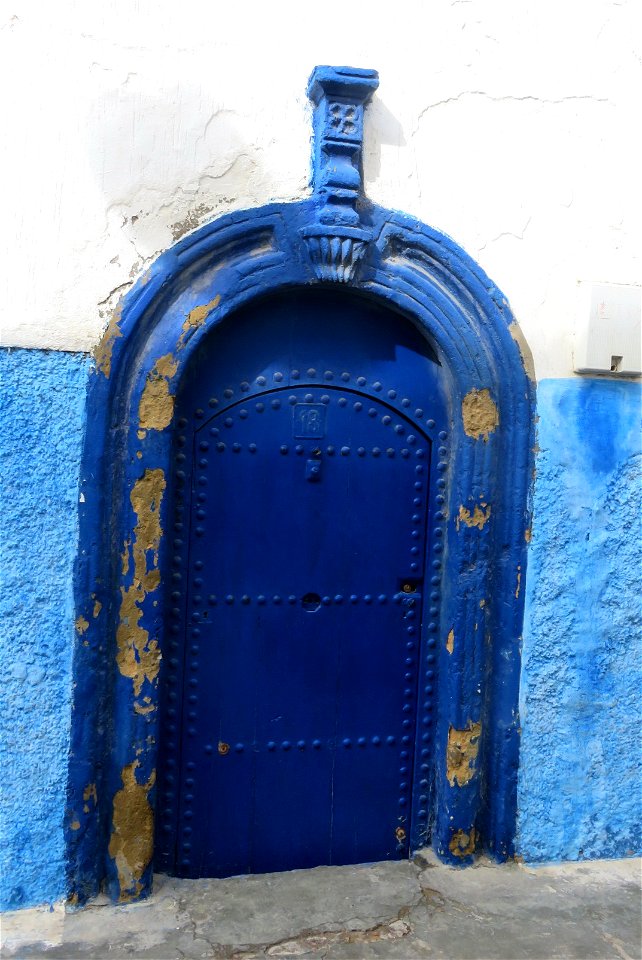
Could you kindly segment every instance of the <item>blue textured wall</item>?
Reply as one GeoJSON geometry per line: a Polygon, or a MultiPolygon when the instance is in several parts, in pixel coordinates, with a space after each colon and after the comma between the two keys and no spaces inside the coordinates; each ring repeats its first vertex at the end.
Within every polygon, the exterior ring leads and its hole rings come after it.
{"type": "MultiPolygon", "coordinates": [[[[638,819],[641,710],[638,704],[640,669],[639,637],[641,617],[639,593],[641,492],[639,427],[642,387],[636,383],[571,379],[541,382],[538,389],[539,443],[533,536],[528,575],[522,687],[522,744],[519,795],[519,852],[530,861],[628,855],[641,847],[635,828],[638,819]]],[[[3,906],[18,906],[46,902],[63,896],[66,890],[63,835],[69,730],[70,660],[73,627],[72,576],[76,546],[77,486],[89,359],[80,355],[17,350],[0,352],[0,452],[3,487],[1,619],[3,626],[2,768],[1,857],[3,906]]]]}
{"type": "Polygon", "coordinates": [[[640,431],[642,388],[639,383],[576,379],[542,381],[538,387],[538,443],[533,532],[528,572],[521,695],[522,744],[519,789],[519,853],[529,861],[627,856],[640,851],[640,735],[642,712],[640,705],[641,655],[640,651],[642,551],[640,537],[642,502],[640,431]]]}
{"type": "Polygon", "coordinates": [[[0,817],[0,890],[2,906],[12,907],[35,904],[58,898],[65,893],[63,826],[67,770],[73,610],[72,582],[77,540],[77,497],[88,360],[85,356],[33,350],[0,351],[0,473],[2,480],[0,619],[2,626],[3,687],[0,726],[2,785],[0,817]]]}

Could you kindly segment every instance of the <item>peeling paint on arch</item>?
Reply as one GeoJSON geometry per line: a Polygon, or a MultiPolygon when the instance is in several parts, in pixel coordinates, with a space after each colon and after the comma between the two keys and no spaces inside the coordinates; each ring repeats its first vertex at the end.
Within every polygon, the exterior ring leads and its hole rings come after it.
{"type": "Polygon", "coordinates": [[[467,436],[477,439],[483,437],[486,442],[489,436],[499,426],[499,413],[496,405],[488,389],[479,390],[473,389],[467,393],[462,402],[462,415],[464,430],[467,436]]]}
{"type": "Polygon", "coordinates": [[[536,377],[534,361],[532,354],[519,324],[514,320],[508,327],[510,335],[517,344],[524,367],[525,372],[530,381],[536,383],[536,377]]]}
{"type": "Polygon", "coordinates": [[[211,312],[217,307],[221,299],[220,295],[216,295],[209,303],[193,308],[188,314],[182,326],[182,331],[177,345],[177,349],[182,349],[198,327],[203,325],[211,312]]]}
{"type": "Polygon", "coordinates": [[[96,348],[94,354],[97,367],[108,380],[111,372],[111,362],[113,349],[115,341],[122,336],[120,326],[122,311],[122,306],[119,304],[116,308],[101,339],[96,348]]]}
{"type": "Polygon", "coordinates": [[[143,697],[141,702],[137,700],[134,701],[134,710],[138,715],[146,716],[154,712],[157,708],[157,704],[151,701],[151,697],[143,697]]]}
{"type": "Polygon", "coordinates": [[[446,649],[449,654],[452,654],[454,649],[454,628],[449,631],[447,638],[446,645],[446,649]]]}
{"type": "MultiPolygon", "coordinates": [[[[166,484],[164,473],[161,469],[148,469],[134,485],[130,497],[131,504],[137,518],[131,549],[133,564],[133,583],[127,588],[121,586],[120,622],[117,631],[117,662],[121,674],[132,679],[135,696],[139,695],[145,680],[152,682],[157,676],[160,668],[161,653],[157,639],[150,639],[148,631],[140,626],[143,603],[148,594],[156,590],[160,582],[160,572],[158,568],[158,554],[162,532],[160,521],[160,508],[166,484]]],[[[123,559],[123,579],[127,574],[130,564],[130,544],[126,543],[123,559]]]]}
{"type": "Polygon", "coordinates": [[[467,832],[461,829],[456,831],[453,835],[449,843],[449,849],[452,854],[457,857],[462,858],[472,855],[475,851],[477,835],[475,827],[471,827],[471,831],[467,832]]]}
{"type": "Polygon", "coordinates": [[[460,506],[458,516],[456,519],[456,525],[458,531],[462,522],[469,528],[477,528],[481,530],[485,525],[489,519],[491,514],[491,506],[482,501],[479,505],[475,505],[473,512],[463,506],[460,506]]]}
{"type": "MultiPolygon", "coordinates": [[[[94,806],[96,806],[98,802],[97,788],[95,783],[89,783],[85,788],[83,792],[83,800],[85,803],[87,806],[90,798],[93,802],[94,806]]],[[[84,812],[89,812],[89,807],[85,806],[84,812]]]]}
{"type": "Polygon", "coordinates": [[[447,754],[446,758],[447,768],[447,779],[451,786],[464,786],[472,779],[476,772],[475,766],[478,755],[481,732],[481,722],[474,722],[470,721],[465,729],[456,729],[451,725],[448,733],[447,754]]]}
{"type": "Polygon", "coordinates": [[[127,901],[140,895],[142,888],[141,879],[152,858],[153,852],[153,840],[154,814],[148,798],[149,792],[154,785],[156,773],[154,769],[145,784],[139,784],[136,777],[136,770],[140,762],[136,760],[124,767],[121,773],[122,787],[114,796],[113,805],[112,832],[109,844],[109,854],[116,864],[120,889],[119,901],[127,901]]]}
{"type": "Polygon", "coordinates": [[[170,384],[178,368],[178,364],[170,352],[158,359],[147,377],[139,405],[138,419],[140,428],[144,430],[163,430],[171,423],[174,409],[174,396],[170,392],[170,384]]]}

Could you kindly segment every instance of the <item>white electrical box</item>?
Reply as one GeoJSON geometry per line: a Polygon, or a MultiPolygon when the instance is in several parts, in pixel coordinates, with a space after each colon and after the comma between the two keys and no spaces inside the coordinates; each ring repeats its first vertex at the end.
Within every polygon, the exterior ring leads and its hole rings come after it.
{"type": "Polygon", "coordinates": [[[640,375],[642,368],[642,287],[632,285],[579,282],[578,307],[575,332],[574,363],[575,372],[628,377],[640,375]]]}

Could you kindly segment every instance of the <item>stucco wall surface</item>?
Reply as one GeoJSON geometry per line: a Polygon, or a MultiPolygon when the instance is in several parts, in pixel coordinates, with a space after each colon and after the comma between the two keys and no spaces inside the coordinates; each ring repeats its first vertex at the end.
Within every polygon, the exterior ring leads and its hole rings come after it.
{"type": "MultiPolygon", "coordinates": [[[[641,709],[638,700],[641,658],[637,642],[642,620],[637,582],[642,559],[639,535],[641,504],[639,427],[642,385],[604,380],[551,380],[539,384],[539,441],[533,534],[528,572],[521,713],[522,721],[518,851],[529,861],[622,856],[639,849],[638,816],[641,709]]],[[[3,521],[3,582],[0,597],[5,665],[2,723],[2,903],[7,906],[30,905],[65,895],[63,822],[69,726],[70,658],[73,625],[72,568],[76,547],[77,487],[88,357],[48,351],[0,351],[3,504],[10,506],[3,521]]]]}
{"type": "Polygon", "coordinates": [[[640,702],[642,602],[640,594],[642,490],[640,427],[642,388],[639,383],[590,380],[547,380],[538,385],[539,441],[532,538],[528,572],[521,691],[522,742],[519,787],[519,852],[529,861],[628,856],[642,849],[640,807],[642,706],[640,702]]]}
{"type": "Polygon", "coordinates": [[[77,547],[77,500],[88,360],[84,355],[21,350],[0,352],[0,471],[2,490],[0,616],[3,671],[1,719],[0,902],[5,908],[35,904],[62,896],[65,891],[63,827],[69,742],[71,663],[73,620],[73,565],[77,547]]]}
{"type": "Polygon", "coordinates": [[[398,10],[383,0],[321,8],[291,0],[204,4],[202,0],[131,2],[127,0],[32,2],[7,1],[0,16],[0,74],[7,91],[3,168],[9,184],[3,207],[2,262],[11,265],[0,281],[4,344],[87,351],[96,343],[118,298],[157,255],[185,232],[224,211],[302,197],[308,190],[310,117],[305,85],[314,64],[346,64],[379,69],[382,84],[367,112],[364,161],[367,192],[375,202],[408,212],[450,235],[473,256],[505,293],[533,351],[538,377],[567,376],[572,372],[572,333],[577,280],[639,283],[642,213],[638,179],[638,100],[642,71],[634,46],[641,30],[638,0],[589,0],[581,4],[530,0],[515,7],[504,0],[407,0],[398,10]]]}

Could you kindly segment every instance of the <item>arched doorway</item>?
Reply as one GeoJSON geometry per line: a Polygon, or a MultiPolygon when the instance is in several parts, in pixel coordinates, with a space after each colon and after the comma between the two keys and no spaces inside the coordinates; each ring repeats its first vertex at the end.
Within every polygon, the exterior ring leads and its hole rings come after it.
{"type": "Polygon", "coordinates": [[[438,535],[448,452],[445,373],[428,341],[402,316],[366,298],[325,289],[281,292],[240,311],[205,340],[193,357],[176,403],[170,516],[174,518],[172,566],[164,575],[170,635],[161,672],[162,701],[156,856],[157,867],[187,876],[218,876],[409,856],[411,834],[427,835],[428,795],[431,789],[436,634],[422,631],[422,622],[435,619],[441,593],[428,583],[430,563],[442,551],[438,535]]]}
{"type": "MultiPolygon", "coordinates": [[[[285,488],[316,496],[340,476],[328,446],[349,447],[344,464],[350,484],[363,481],[358,447],[384,449],[378,435],[344,442],[347,420],[335,422],[336,435],[318,459],[316,438],[279,435],[280,430],[311,432],[323,422],[325,406],[317,379],[310,374],[303,390],[289,382],[297,422],[274,412],[285,364],[271,342],[265,373],[237,371],[237,383],[223,386],[223,394],[246,383],[265,395],[253,412],[218,426],[216,410],[189,396],[190,384],[205,386],[208,378],[196,376],[199,355],[210,356],[212,376],[224,375],[223,355],[247,309],[260,315],[269,298],[300,296],[311,311],[311,298],[333,295],[349,330],[357,299],[419,345],[412,349],[424,366],[417,396],[431,383],[444,402],[433,418],[413,413],[410,391],[382,374],[371,327],[352,337],[360,364],[330,363],[331,344],[343,342],[340,323],[308,369],[332,373],[333,411],[362,417],[353,405],[372,399],[372,431],[412,427],[430,458],[429,502],[436,509],[425,528],[428,566],[415,600],[422,603],[420,645],[434,704],[432,713],[411,707],[430,741],[428,794],[413,770],[409,843],[382,854],[405,855],[430,841],[440,857],[458,866],[471,862],[477,848],[504,859],[513,853],[519,732],[518,688],[532,460],[534,393],[526,349],[503,295],[452,240],[412,218],[368,204],[361,191],[360,157],[363,108],[377,81],[374,72],[318,67],[310,88],[316,107],[315,191],[311,199],[227,215],[185,238],[160,257],[118,308],[99,347],[89,389],[80,499],[80,547],[76,575],[77,614],[84,626],[75,648],[67,836],[70,897],[80,903],[97,892],[103,880],[113,898],[132,901],[151,891],[156,829],[173,797],[158,799],[159,743],[166,741],[161,672],[172,666],[174,640],[185,635],[186,609],[173,624],[173,591],[168,578],[183,577],[189,562],[175,551],[185,520],[175,516],[179,471],[173,439],[198,432],[196,411],[201,408],[209,429],[247,431],[267,398],[274,428],[270,443],[289,446],[276,460],[291,472],[285,488]],[[313,478],[319,462],[323,480],[313,478]]],[[[347,587],[315,586],[311,568],[308,580],[269,588],[310,623],[351,606],[333,605],[347,587]]],[[[268,587],[244,588],[241,550],[234,575],[242,603],[230,615],[254,616],[268,587]]],[[[217,760],[236,762],[235,745],[249,739],[206,730],[217,760]],[[228,754],[218,754],[218,743],[231,746],[228,754]]],[[[249,444],[259,442],[244,433],[221,462],[255,462],[249,444]]],[[[400,610],[406,586],[419,586],[403,569],[403,582],[376,588],[400,610]]],[[[394,484],[406,508],[405,467],[375,497],[374,515],[394,484]]],[[[394,457],[378,460],[394,469],[406,462],[400,445],[390,442],[394,457]]],[[[252,474],[241,471],[223,477],[229,491],[252,474]]],[[[346,738],[382,736],[355,723],[346,738]]],[[[332,325],[327,311],[317,316],[316,331],[332,325]]],[[[318,739],[310,725],[302,741],[318,739]]],[[[168,824],[175,842],[179,819],[168,824]]],[[[251,338],[244,355],[257,356],[251,338]]],[[[374,595],[364,584],[355,596],[374,595]]],[[[168,786],[163,766],[159,785],[168,786]]]]}

